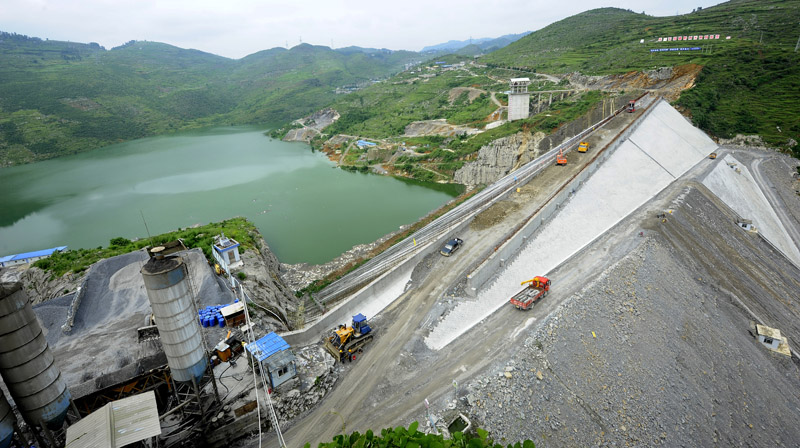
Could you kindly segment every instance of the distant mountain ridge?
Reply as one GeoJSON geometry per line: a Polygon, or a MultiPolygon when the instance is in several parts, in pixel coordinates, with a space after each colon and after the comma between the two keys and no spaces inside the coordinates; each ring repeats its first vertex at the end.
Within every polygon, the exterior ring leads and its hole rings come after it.
{"type": "Polygon", "coordinates": [[[509,34],[495,38],[483,38],[463,40],[451,40],[447,42],[425,47],[419,52],[423,53],[432,53],[455,52],[465,47],[472,45],[476,46],[482,50],[492,50],[502,48],[511,43],[529,34],[530,31],[516,34],[509,34]]]}

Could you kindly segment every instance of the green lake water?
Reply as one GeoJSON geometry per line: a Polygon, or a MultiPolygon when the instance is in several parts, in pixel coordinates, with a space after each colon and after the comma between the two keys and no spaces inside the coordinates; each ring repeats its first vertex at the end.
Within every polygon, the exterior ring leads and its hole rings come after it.
{"type": "Polygon", "coordinates": [[[107,246],[111,238],[120,236],[132,239],[147,236],[142,213],[153,235],[201,223],[215,222],[236,216],[244,216],[254,222],[280,261],[287,263],[306,262],[316,264],[331,260],[354,245],[373,241],[405,224],[409,224],[445,203],[458,193],[454,186],[419,185],[383,176],[348,172],[338,169],[323,154],[313,153],[306,144],[281,142],[263,135],[263,129],[223,128],[184,134],[148,138],[120,144],[81,154],[22,166],[0,169],[0,256],[66,245],[73,249],[107,246]]]}

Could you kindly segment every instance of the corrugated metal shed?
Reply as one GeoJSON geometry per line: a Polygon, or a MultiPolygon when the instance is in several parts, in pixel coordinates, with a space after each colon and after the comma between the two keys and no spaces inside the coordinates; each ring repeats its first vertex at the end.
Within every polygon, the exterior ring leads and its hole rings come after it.
{"type": "Polygon", "coordinates": [[[109,403],[71,426],[67,429],[66,448],[103,448],[114,447],[119,448],[161,434],[161,430],[154,391],[149,391],[144,393],[109,403]]]}
{"type": "Polygon", "coordinates": [[[12,259],[12,261],[25,259],[52,255],[55,252],[59,252],[65,250],[68,246],[61,246],[53,248],[37,251],[20,254],[15,255],[12,259]]]}
{"type": "Polygon", "coordinates": [[[286,350],[290,348],[289,344],[274,332],[271,332],[253,343],[246,346],[246,348],[254,358],[261,362],[278,352],[286,350]]]}
{"type": "Polygon", "coordinates": [[[36,251],[13,255],[9,257],[12,257],[8,261],[14,261],[27,259],[32,258],[45,256],[49,256],[58,251],[59,252],[65,250],[68,246],[60,246],[58,247],[36,251]]]}

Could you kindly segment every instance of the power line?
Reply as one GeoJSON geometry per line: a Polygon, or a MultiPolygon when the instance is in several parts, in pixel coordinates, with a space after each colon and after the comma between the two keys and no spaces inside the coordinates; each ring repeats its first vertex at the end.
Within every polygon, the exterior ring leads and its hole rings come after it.
{"type": "MultiPolygon", "coordinates": [[[[276,432],[280,446],[280,448],[286,448],[286,444],[281,431],[278,419],[271,401],[270,393],[263,367],[259,366],[259,371],[263,387],[267,397],[267,403],[272,425],[276,432]]],[[[248,344],[254,343],[254,339],[251,321],[247,304],[250,299],[247,295],[244,290],[243,284],[233,279],[239,285],[240,299],[244,304],[245,317],[248,328],[247,332],[248,344]]],[[[252,363],[254,380],[256,390],[257,406],[259,409],[258,415],[259,427],[259,447],[261,447],[262,439],[261,427],[260,404],[258,400],[258,381],[255,372],[255,363],[252,363]]]]}

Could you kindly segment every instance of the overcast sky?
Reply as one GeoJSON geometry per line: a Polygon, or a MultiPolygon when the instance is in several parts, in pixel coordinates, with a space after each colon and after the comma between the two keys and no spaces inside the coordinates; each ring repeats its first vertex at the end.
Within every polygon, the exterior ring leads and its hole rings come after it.
{"type": "Polygon", "coordinates": [[[684,14],[699,6],[706,7],[718,4],[720,0],[608,0],[601,2],[582,0],[543,1],[539,0],[410,0],[388,2],[380,0],[286,0],[280,1],[230,0],[0,0],[0,30],[36,37],[78,42],[96,42],[108,49],[133,39],[162,42],[184,48],[192,48],[232,58],[239,58],[258,51],[279,46],[294,46],[301,42],[338,48],[354,45],[365,47],[414,50],[451,40],[492,37],[538,29],[566,17],[601,6],[612,6],[658,16],[684,14]]]}

